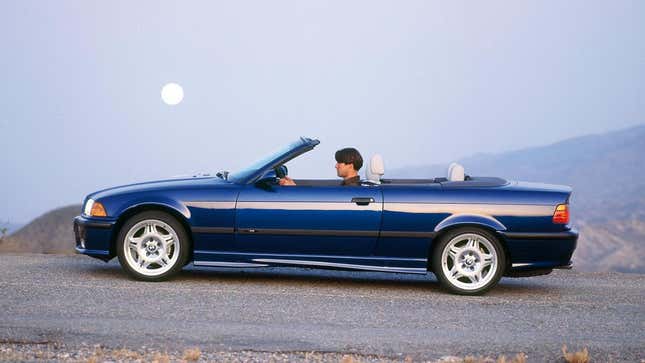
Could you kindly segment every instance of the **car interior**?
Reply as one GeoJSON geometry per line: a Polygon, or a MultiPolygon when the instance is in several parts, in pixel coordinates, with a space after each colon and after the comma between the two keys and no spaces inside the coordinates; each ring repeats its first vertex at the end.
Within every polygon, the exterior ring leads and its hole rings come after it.
{"type": "MultiPolygon", "coordinates": [[[[365,179],[360,180],[363,186],[378,185],[396,185],[427,184],[441,183],[443,187],[462,187],[466,186],[475,187],[483,187],[502,186],[509,183],[503,178],[491,177],[472,177],[466,174],[463,166],[455,162],[450,164],[445,177],[438,177],[430,179],[412,178],[382,178],[385,174],[385,169],[383,157],[379,154],[374,154],[365,167],[365,179]]],[[[293,179],[298,186],[338,186],[340,182],[338,179],[293,179]]],[[[287,174],[287,170],[286,166],[282,165],[276,169],[276,175],[280,177],[287,174]]]]}

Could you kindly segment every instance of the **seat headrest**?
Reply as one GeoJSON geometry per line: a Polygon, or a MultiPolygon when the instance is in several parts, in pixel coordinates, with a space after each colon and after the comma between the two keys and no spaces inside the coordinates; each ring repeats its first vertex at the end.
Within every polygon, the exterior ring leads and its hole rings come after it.
{"type": "Polygon", "coordinates": [[[381,179],[384,174],[384,164],[382,156],[378,154],[372,156],[366,170],[366,179],[371,182],[378,184],[381,184],[381,179]]]}
{"type": "Polygon", "coordinates": [[[447,175],[447,179],[450,181],[464,181],[465,177],[465,170],[463,166],[457,163],[453,162],[454,163],[451,163],[448,169],[447,175]]]}

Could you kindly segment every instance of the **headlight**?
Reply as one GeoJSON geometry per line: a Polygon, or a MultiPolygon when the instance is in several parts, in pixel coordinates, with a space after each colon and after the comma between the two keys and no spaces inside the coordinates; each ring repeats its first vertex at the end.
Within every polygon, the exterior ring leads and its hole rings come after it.
{"type": "Polygon", "coordinates": [[[104,206],[99,202],[97,202],[92,199],[88,199],[88,200],[85,205],[83,213],[88,216],[101,217],[106,217],[107,215],[104,206]]]}
{"type": "Polygon", "coordinates": [[[85,216],[90,216],[91,210],[94,203],[94,200],[92,199],[88,199],[84,207],[83,214],[87,215],[85,216]]]}

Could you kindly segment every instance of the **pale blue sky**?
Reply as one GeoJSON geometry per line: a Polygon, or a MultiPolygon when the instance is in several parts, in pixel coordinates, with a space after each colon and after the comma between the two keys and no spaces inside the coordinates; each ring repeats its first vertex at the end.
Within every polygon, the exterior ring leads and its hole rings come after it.
{"type": "Polygon", "coordinates": [[[379,151],[390,168],[448,161],[479,152],[497,152],[554,142],[565,138],[627,127],[645,122],[645,1],[516,1],[498,2],[364,1],[244,1],[240,2],[76,1],[2,1],[0,15],[0,169],[0,221],[25,222],[53,208],[81,201],[85,194],[109,186],[200,171],[234,170],[301,135],[319,138],[322,143],[313,154],[290,168],[294,177],[335,177],[333,152],[342,146],[356,146],[366,158],[379,151]],[[160,101],[160,88],[170,81],[183,85],[185,100],[173,108],[160,101]]]}

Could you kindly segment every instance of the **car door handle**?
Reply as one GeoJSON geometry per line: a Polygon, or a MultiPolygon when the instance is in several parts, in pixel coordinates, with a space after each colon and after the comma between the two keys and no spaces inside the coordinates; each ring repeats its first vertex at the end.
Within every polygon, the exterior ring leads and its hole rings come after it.
{"type": "Polygon", "coordinates": [[[370,203],[375,201],[374,198],[368,197],[355,197],[351,199],[351,202],[355,203],[358,205],[369,205],[370,203]]]}

